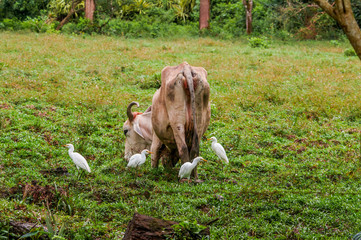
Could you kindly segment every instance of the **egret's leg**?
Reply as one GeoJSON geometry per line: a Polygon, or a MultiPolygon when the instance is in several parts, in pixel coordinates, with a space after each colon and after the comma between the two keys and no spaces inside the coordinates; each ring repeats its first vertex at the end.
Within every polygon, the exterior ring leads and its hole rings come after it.
{"type": "Polygon", "coordinates": [[[137,172],[137,177],[140,177],[140,169],[139,164],[136,168],[137,172]]]}
{"type": "Polygon", "coordinates": [[[80,172],[78,179],[78,180],[81,179],[82,176],[84,172],[80,170],[79,169],[79,174],[80,172]]]}

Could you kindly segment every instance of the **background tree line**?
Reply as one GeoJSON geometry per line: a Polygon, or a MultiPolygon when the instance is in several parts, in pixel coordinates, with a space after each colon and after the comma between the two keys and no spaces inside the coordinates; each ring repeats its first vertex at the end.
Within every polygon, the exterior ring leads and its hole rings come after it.
{"type": "MultiPolygon", "coordinates": [[[[198,0],[59,0],[1,0],[0,5],[0,29],[14,30],[29,29],[38,32],[45,32],[60,31],[68,33],[95,33],[111,35],[120,35],[128,37],[159,37],[184,35],[183,36],[199,35],[199,18],[201,2],[198,0]],[[90,6],[90,17],[86,6],[90,6]]],[[[257,35],[266,34],[275,36],[284,39],[292,38],[303,39],[336,39],[343,35],[341,26],[335,21],[312,0],[253,0],[252,5],[252,34],[257,35]]],[[[202,34],[228,39],[241,36],[246,34],[246,15],[245,0],[211,0],[210,5],[210,14],[209,27],[201,31],[202,34]]],[[[361,1],[352,1],[352,7],[357,23],[361,25],[361,1]]]]}

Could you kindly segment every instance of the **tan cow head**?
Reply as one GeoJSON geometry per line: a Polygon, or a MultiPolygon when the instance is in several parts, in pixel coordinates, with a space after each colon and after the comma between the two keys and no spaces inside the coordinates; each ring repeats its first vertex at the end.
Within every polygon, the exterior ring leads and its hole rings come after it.
{"type": "Polygon", "coordinates": [[[152,141],[152,136],[153,132],[151,120],[151,105],[144,113],[136,112],[132,112],[131,109],[133,105],[137,105],[139,108],[139,104],[136,102],[131,102],[127,108],[127,112],[128,120],[124,123],[123,128],[124,134],[126,138],[125,143],[125,158],[128,162],[131,156],[135,154],[140,152],[145,149],[150,149],[152,141]]]}

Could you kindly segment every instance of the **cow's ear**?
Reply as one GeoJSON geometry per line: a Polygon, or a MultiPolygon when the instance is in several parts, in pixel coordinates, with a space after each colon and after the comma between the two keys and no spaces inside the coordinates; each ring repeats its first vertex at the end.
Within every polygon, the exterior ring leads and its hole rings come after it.
{"type": "Polygon", "coordinates": [[[143,114],[134,120],[134,131],[146,141],[151,143],[153,135],[151,117],[152,112],[148,112],[143,114]]]}
{"type": "Polygon", "coordinates": [[[144,139],[145,139],[141,130],[141,129],[139,125],[139,121],[135,121],[133,125],[134,129],[134,130],[138,135],[144,139]]]}
{"type": "Polygon", "coordinates": [[[152,108],[152,106],[150,106],[145,110],[144,114],[145,113],[151,112],[152,108]]]}

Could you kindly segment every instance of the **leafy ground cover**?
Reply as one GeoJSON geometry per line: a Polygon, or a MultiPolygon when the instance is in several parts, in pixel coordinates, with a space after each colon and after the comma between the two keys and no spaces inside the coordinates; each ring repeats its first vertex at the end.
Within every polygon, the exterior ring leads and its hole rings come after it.
{"type": "Polygon", "coordinates": [[[348,47],[346,43],[335,44],[325,41],[311,42],[280,42],[271,40],[268,49],[251,48],[243,38],[237,41],[224,41],[205,38],[183,39],[130,39],[99,36],[74,36],[1,32],[0,54],[0,234],[4,237],[9,236],[9,221],[25,222],[46,224],[49,220],[54,227],[63,227],[63,236],[68,239],[120,239],[134,212],[180,222],[189,221],[207,225],[210,221],[211,239],[346,239],[361,231],[361,187],[360,150],[361,98],[359,60],[355,57],[345,57],[343,51],[348,47]],[[199,176],[203,183],[178,184],[176,180],[178,166],[172,171],[150,168],[149,157],[139,176],[125,168],[123,123],[126,119],[126,105],[135,100],[141,103],[140,110],[145,110],[151,103],[152,96],[159,85],[161,69],[167,65],[176,65],[184,61],[206,68],[211,89],[212,116],[210,125],[201,144],[201,156],[210,161],[199,166],[199,176]],[[76,150],[86,157],[93,172],[77,181],[75,167],[62,144],[73,143],[76,150]],[[216,136],[228,153],[230,164],[222,171],[205,138],[216,136]]]}

